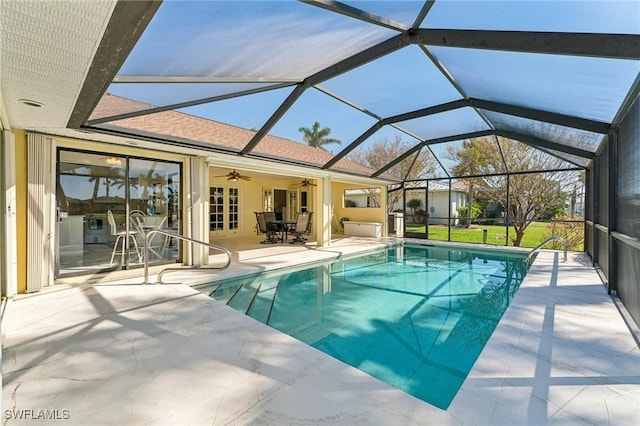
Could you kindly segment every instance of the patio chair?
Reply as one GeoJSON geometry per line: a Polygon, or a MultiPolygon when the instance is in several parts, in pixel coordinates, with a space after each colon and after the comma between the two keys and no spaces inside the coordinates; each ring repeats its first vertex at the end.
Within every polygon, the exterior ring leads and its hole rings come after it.
{"type": "Polygon", "coordinates": [[[298,213],[295,228],[291,231],[294,235],[294,239],[289,244],[299,243],[303,243],[308,240],[302,236],[311,234],[311,224],[312,212],[301,212],[303,213],[298,213]]]}
{"type": "Polygon", "coordinates": [[[266,234],[266,239],[260,242],[263,244],[273,244],[278,243],[276,236],[278,232],[278,228],[273,224],[275,220],[275,214],[272,220],[267,221],[267,212],[254,212],[256,216],[258,227],[258,234],[266,234]]]}
{"type": "Polygon", "coordinates": [[[111,257],[110,264],[113,264],[113,261],[116,254],[117,253],[121,255],[121,264],[124,264],[124,257],[126,252],[125,241],[125,237],[132,241],[139,259],[139,261],[142,261],[142,256],[136,240],[137,231],[131,231],[127,234],[126,230],[120,231],[117,230],[117,227],[112,211],[108,209],[107,214],[108,222],[110,226],[111,235],[116,237],[113,248],[111,257]],[[122,247],[118,248],[119,244],[122,247]]]}
{"type": "MultiPolygon", "coordinates": [[[[167,216],[143,216],[137,215],[131,217],[131,223],[138,233],[141,241],[139,245],[141,252],[144,254],[147,233],[154,230],[163,230],[167,220],[167,216]]],[[[167,246],[168,236],[155,233],[148,242],[147,252],[149,253],[149,261],[152,255],[154,255],[161,259],[162,259],[167,246]]]]}

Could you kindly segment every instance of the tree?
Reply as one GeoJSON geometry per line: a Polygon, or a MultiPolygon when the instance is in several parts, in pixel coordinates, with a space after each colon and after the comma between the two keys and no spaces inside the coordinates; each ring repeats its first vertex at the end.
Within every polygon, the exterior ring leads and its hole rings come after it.
{"type": "Polygon", "coordinates": [[[466,140],[456,157],[458,163],[455,167],[458,171],[483,177],[464,179],[472,181],[482,196],[501,204],[506,210],[516,235],[512,240],[515,247],[520,245],[527,227],[536,220],[547,217],[552,217],[566,199],[566,189],[571,188],[579,177],[579,173],[557,171],[565,165],[562,160],[518,142],[504,138],[499,138],[498,142],[485,138],[466,140]],[[496,176],[495,173],[505,173],[507,169],[512,174],[508,179],[503,176],[496,176]],[[509,200],[507,204],[507,181],[509,188],[509,200]],[[538,171],[546,171],[543,173],[533,173],[538,171]]]}
{"type": "Polygon", "coordinates": [[[408,200],[406,204],[407,207],[412,209],[413,210],[413,214],[415,215],[415,211],[420,208],[422,204],[422,200],[417,198],[413,198],[409,200],[408,200]]]}
{"type": "MultiPolygon", "coordinates": [[[[450,158],[458,163],[452,168],[452,172],[457,176],[473,176],[478,174],[480,169],[486,164],[488,159],[487,155],[488,153],[485,146],[484,141],[478,141],[477,143],[472,140],[465,140],[461,149],[455,150],[453,146],[449,146],[448,153],[450,158]]],[[[479,180],[475,178],[469,178],[464,180],[468,183],[468,206],[473,206],[474,202],[474,188],[479,180]]],[[[463,223],[467,228],[471,225],[473,208],[466,208],[467,218],[463,223]]]]}
{"type": "MultiPolygon", "coordinates": [[[[385,136],[367,146],[356,150],[349,155],[350,160],[376,170],[380,169],[385,166],[392,160],[400,156],[412,147],[410,143],[403,140],[401,135],[396,134],[394,139],[392,140],[385,136]]],[[[385,172],[385,175],[399,180],[408,179],[408,180],[425,178],[434,172],[435,166],[435,161],[432,156],[425,155],[421,153],[418,156],[412,155],[397,164],[385,172]]],[[[388,193],[387,213],[388,215],[401,200],[403,191],[400,190],[388,193]]]]}
{"type": "Polygon", "coordinates": [[[301,127],[298,130],[303,133],[303,138],[306,143],[310,146],[317,148],[325,149],[324,145],[335,143],[337,144],[341,144],[340,140],[328,137],[331,132],[331,128],[320,128],[320,123],[316,121],[311,128],[301,127]]]}

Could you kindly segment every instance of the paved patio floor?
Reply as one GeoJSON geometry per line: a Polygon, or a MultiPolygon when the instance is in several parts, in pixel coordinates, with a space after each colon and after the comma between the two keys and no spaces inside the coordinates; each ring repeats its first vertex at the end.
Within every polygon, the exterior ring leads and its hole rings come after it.
{"type": "MultiPolygon", "coordinates": [[[[2,411],[5,424],[46,424],[41,420],[18,420],[17,416],[55,415],[59,424],[80,425],[235,425],[258,424],[281,425],[458,425],[536,425],[547,424],[640,425],[640,350],[627,325],[584,254],[572,254],[565,264],[558,252],[542,251],[450,407],[443,411],[396,389],[207,297],[182,282],[192,278],[179,273],[170,275],[171,284],[141,285],[139,277],[99,283],[63,284],[37,294],[20,296],[7,303],[2,321],[3,337],[3,378],[2,411]]],[[[377,241],[346,239],[325,250],[306,247],[269,256],[239,254],[227,275],[337,257],[381,244],[377,241]]]]}

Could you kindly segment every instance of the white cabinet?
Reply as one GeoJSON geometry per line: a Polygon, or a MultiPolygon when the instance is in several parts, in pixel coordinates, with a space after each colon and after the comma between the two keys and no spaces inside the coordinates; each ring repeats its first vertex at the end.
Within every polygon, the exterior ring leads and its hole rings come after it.
{"type": "Polygon", "coordinates": [[[376,237],[381,237],[382,229],[382,224],[377,222],[368,222],[348,221],[343,222],[344,229],[344,233],[347,235],[357,236],[376,237]]]}

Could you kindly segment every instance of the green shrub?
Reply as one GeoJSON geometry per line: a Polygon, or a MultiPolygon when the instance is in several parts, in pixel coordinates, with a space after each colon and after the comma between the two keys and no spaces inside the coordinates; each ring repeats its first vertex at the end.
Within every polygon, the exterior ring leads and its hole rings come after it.
{"type": "Polygon", "coordinates": [[[413,199],[408,200],[406,204],[407,207],[412,209],[414,211],[422,206],[422,202],[420,199],[416,198],[411,198],[413,199]]]}
{"type": "MultiPolygon", "coordinates": [[[[468,206],[464,206],[457,209],[458,213],[459,219],[461,225],[467,225],[468,217],[468,206]]],[[[474,202],[473,207],[471,213],[471,217],[472,221],[477,218],[481,215],[482,211],[479,204],[474,202]]]]}

